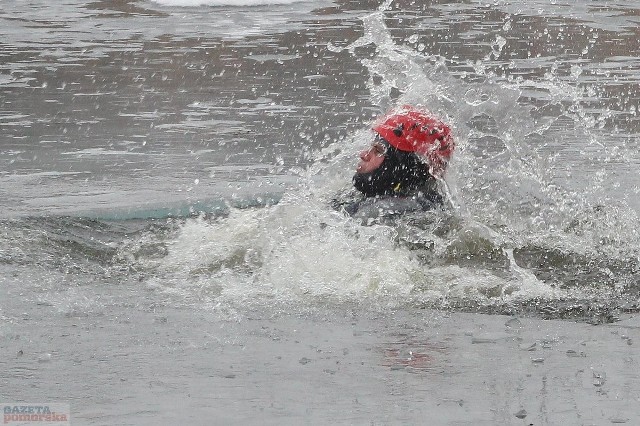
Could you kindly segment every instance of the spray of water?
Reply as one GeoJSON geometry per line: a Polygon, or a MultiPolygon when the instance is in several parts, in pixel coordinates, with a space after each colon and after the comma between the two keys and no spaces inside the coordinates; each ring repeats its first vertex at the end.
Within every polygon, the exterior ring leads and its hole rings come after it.
{"type": "MultiPolygon", "coordinates": [[[[356,149],[370,139],[370,132],[365,129],[318,152],[314,164],[301,176],[298,188],[285,195],[276,206],[259,209],[232,210],[229,217],[212,221],[201,218],[187,220],[176,237],[167,242],[168,256],[145,267],[155,270],[149,285],[219,308],[274,305],[287,309],[332,304],[364,304],[378,308],[422,305],[507,311],[533,305],[559,310],[559,304],[610,298],[627,290],[638,263],[637,215],[621,200],[602,200],[596,190],[588,194],[560,184],[554,171],[558,168],[558,149],[564,142],[553,130],[561,123],[571,123],[572,129],[591,138],[588,146],[597,145],[598,138],[589,131],[592,118],[581,105],[586,90],[549,76],[543,81],[499,81],[480,63],[474,65],[476,74],[485,78],[481,82],[469,83],[447,71],[447,59],[395,42],[385,24],[385,14],[392,4],[390,0],[383,3],[377,11],[363,18],[364,35],[343,49],[329,44],[330,51],[347,50],[367,68],[371,101],[383,110],[398,104],[418,104],[427,107],[454,125],[458,146],[444,185],[454,206],[453,212],[424,219],[419,227],[412,221],[366,226],[329,208],[331,198],[349,183],[356,149]],[[533,89],[547,93],[544,105],[561,105],[562,113],[551,116],[538,113],[543,108],[523,101],[524,93],[533,89]],[[375,55],[359,58],[359,49],[375,47],[375,55]]],[[[497,36],[487,57],[500,58],[506,39],[497,36]]],[[[591,186],[597,186],[599,176],[589,176],[591,186]]],[[[611,158],[628,158],[617,151],[611,158]]],[[[594,159],[602,152],[592,151],[594,159]]]]}

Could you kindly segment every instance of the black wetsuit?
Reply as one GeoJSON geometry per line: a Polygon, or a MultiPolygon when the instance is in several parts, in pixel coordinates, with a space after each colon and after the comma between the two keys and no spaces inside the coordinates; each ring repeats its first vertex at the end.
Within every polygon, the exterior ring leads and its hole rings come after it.
{"type": "Polygon", "coordinates": [[[443,205],[443,196],[438,192],[436,179],[429,174],[428,167],[414,152],[399,151],[379,135],[377,141],[385,146],[384,160],[378,168],[369,173],[356,173],[353,178],[354,187],[360,194],[346,194],[333,201],[334,208],[343,210],[351,216],[366,219],[389,217],[403,213],[432,210],[443,205]]]}

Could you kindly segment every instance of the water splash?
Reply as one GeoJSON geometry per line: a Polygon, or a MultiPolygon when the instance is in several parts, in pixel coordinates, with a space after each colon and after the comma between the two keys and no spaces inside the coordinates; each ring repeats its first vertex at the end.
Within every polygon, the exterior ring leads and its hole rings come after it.
{"type": "MultiPolygon", "coordinates": [[[[453,123],[460,148],[455,157],[448,180],[464,216],[504,230],[501,235],[512,238],[514,245],[542,239],[554,247],[559,236],[572,238],[576,235],[567,229],[578,218],[588,219],[595,209],[606,207],[610,227],[614,227],[623,250],[638,246],[638,236],[627,219],[638,216],[624,201],[600,196],[594,189],[585,200],[584,192],[560,184],[557,171],[566,169],[569,159],[559,154],[567,145],[561,133],[556,132],[558,126],[567,124],[564,118],[572,119],[571,130],[588,141],[579,161],[588,158],[591,162],[599,164],[601,175],[611,175],[608,164],[618,162],[638,162],[628,151],[600,143],[604,136],[594,129],[608,117],[605,111],[594,120],[594,114],[583,105],[594,97],[594,90],[574,81],[581,75],[576,64],[572,70],[573,82],[558,78],[556,66],[541,80],[501,81],[480,63],[474,66],[476,72],[484,81],[477,83],[468,83],[454,76],[447,68],[451,60],[395,43],[386,25],[384,13],[388,5],[363,19],[364,35],[346,48],[357,57],[357,49],[369,45],[375,48],[375,56],[362,59],[371,76],[369,82],[373,100],[384,109],[393,104],[414,103],[425,105],[453,123]],[[558,105],[561,110],[552,115],[542,112],[558,105]],[[528,102],[531,90],[536,90],[535,102],[528,102]],[[621,215],[621,220],[614,220],[615,215],[621,215]]],[[[506,39],[498,34],[488,56],[500,57],[506,45],[506,39]]],[[[588,187],[609,189],[595,173],[584,177],[588,187]]],[[[576,250],[585,244],[592,248],[596,241],[576,241],[569,249],[576,250]]],[[[608,178],[607,182],[610,186],[614,180],[608,178]]],[[[612,237],[608,231],[603,237],[612,237]]]]}
{"type": "MultiPolygon", "coordinates": [[[[385,25],[385,15],[393,2],[385,1],[377,11],[363,18],[364,35],[345,47],[327,46],[333,52],[348,51],[366,67],[371,101],[383,111],[392,106],[405,103],[424,105],[453,124],[459,147],[446,179],[455,210],[444,217],[365,226],[328,208],[331,197],[349,183],[355,149],[370,140],[370,132],[364,129],[319,151],[312,166],[301,174],[298,188],[283,197],[278,205],[259,209],[232,210],[229,217],[215,220],[189,219],[167,244],[168,255],[155,262],[148,286],[220,309],[244,306],[276,306],[284,310],[333,304],[364,305],[378,309],[411,305],[503,312],[530,310],[556,317],[602,307],[615,310],[637,287],[633,278],[640,264],[636,213],[621,200],[601,197],[608,164],[615,161],[635,162],[627,150],[612,151],[597,170],[584,177],[584,185],[595,189],[582,191],[558,177],[566,163],[567,131],[586,140],[578,160],[602,158],[603,149],[594,114],[583,105],[596,93],[577,83],[582,73],[576,64],[571,72],[572,81],[561,78],[553,64],[543,79],[499,78],[484,61],[469,64],[475,74],[472,80],[448,71],[453,60],[397,43],[385,25]]],[[[489,47],[486,60],[503,58],[508,42],[499,35],[489,47]]],[[[420,39],[408,37],[410,45],[420,39]]]]}

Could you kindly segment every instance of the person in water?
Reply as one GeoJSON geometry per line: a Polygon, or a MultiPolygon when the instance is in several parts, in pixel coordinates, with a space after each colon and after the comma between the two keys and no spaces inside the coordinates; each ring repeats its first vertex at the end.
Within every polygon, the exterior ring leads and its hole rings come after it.
{"type": "Polygon", "coordinates": [[[437,180],[443,177],[455,147],[450,127],[428,111],[409,106],[404,106],[391,111],[374,122],[372,128],[376,134],[371,147],[360,153],[360,159],[353,180],[353,187],[362,194],[361,199],[355,202],[340,204],[349,215],[363,217],[384,216],[420,210],[429,210],[443,203],[443,197],[438,190],[437,180]]]}

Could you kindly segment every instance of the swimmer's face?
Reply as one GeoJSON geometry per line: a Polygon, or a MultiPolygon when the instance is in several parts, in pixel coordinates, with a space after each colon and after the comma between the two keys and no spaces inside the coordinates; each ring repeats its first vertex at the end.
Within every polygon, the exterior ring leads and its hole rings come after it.
{"type": "Polygon", "coordinates": [[[370,148],[359,153],[360,160],[356,168],[356,172],[364,174],[373,172],[375,170],[383,163],[385,156],[387,148],[379,141],[374,141],[370,148]]]}

